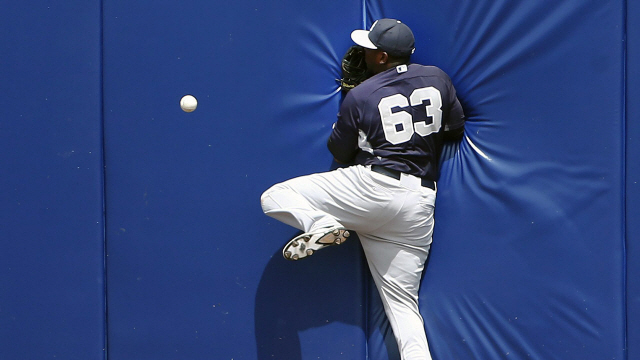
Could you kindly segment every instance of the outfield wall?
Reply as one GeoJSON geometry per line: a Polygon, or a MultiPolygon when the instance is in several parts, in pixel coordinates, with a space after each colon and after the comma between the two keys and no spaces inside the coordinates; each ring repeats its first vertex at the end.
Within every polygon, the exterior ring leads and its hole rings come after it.
{"type": "Polygon", "coordinates": [[[437,65],[450,74],[469,119],[463,142],[448,145],[442,160],[433,248],[421,290],[421,307],[434,359],[631,359],[640,358],[640,265],[639,238],[640,130],[638,112],[640,35],[637,29],[640,7],[627,1],[403,1],[232,1],[35,1],[7,4],[0,15],[0,136],[0,190],[0,359],[288,359],[399,359],[357,240],[300,262],[283,261],[280,247],[298,232],[262,214],[258,197],[272,184],[297,176],[336,168],[325,145],[342,97],[336,84],[341,56],[351,44],[348,33],[381,17],[399,18],[410,26],[416,35],[415,62],[437,65]],[[177,105],[184,94],[198,97],[197,111],[185,114],[177,105]]]}

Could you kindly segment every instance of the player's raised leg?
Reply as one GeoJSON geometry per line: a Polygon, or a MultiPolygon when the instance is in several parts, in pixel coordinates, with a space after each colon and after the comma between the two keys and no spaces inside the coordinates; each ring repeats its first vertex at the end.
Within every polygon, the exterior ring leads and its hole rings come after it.
{"type": "Polygon", "coordinates": [[[341,225],[334,217],[314,204],[316,202],[309,199],[310,194],[320,198],[323,194],[319,189],[315,190],[308,184],[302,187],[297,185],[303,184],[296,179],[293,179],[282,183],[274,185],[262,194],[261,199],[262,208],[265,214],[293,227],[306,232],[321,228],[341,225]]]}
{"type": "Polygon", "coordinates": [[[290,260],[298,260],[308,256],[319,250],[329,246],[342,244],[350,235],[349,231],[341,224],[337,217],[329,213],[329,209],[335,210],[338,206],[334,197],[327,195],[340,186],[340,182],[332,178],[342,176],[337,172],[329,172],[309,175],[289,180],[273,186],[262,194],[261,200],[263,211],[268,215],[289,225],[306,232],[290,240],[283,249],[283,256],[290,260]]]}

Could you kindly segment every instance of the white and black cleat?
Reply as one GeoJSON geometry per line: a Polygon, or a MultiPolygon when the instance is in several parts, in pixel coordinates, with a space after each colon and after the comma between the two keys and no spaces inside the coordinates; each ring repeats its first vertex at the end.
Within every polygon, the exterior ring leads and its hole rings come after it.
{"type": "Polygon", "coordinates": [[[283,257],[288,260],[298,260],[314,254],[318,250],[322,249],[329,246],[339,245],[343,243],[350,235],[349,231],[342,227],[333,227],[326,229],[322,229],[316,232],[302,234],[294,238],[287,243],[283,249],[283,257]]]}

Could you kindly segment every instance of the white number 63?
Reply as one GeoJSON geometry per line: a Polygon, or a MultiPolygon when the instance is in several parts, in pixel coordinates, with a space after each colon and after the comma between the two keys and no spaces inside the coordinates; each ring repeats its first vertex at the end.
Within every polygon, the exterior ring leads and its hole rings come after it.
{"type": "Polygon", "coordinates": [[[442,101],[440,91],[433,87],[426,87],[414,90],[410,96],[409,101],[405,96],[398,94],[386,97],[381,99],[378,105],[386,140],[395,145],[410,140],[414,132],[424,137],[440,130],[442,119],[442,101]],[[427,116],[431,117],[432,121],[429,125],[424,121],[414,123],[411,114],[404,110],[394,113],[391,110],[396,107],[404,108],[410,105],[415,106],[422,105],[424,100],[429,100],[429,105],[426,105],[426,110],[427,116]],[[398,125],[402,125],[400,131],[398,125]]]}

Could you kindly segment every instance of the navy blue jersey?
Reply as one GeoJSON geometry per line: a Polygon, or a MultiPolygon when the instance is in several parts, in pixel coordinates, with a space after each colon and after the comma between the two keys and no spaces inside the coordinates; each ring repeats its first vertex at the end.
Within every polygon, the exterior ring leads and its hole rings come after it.
{"type": "Polygon", "coordinates": [[[337,160],[344,163],[353,162],[364,165],[380,165],[392,169],[432,180],[438,180],[438,161],[442,149],[444,132],[462,128],[465,122],[464,114],[449,76],[437,67],[409,64],[389,69],[370,78],[348,92],[340,108],[337,121],[329,139],[329,149],[337,160]]]}

